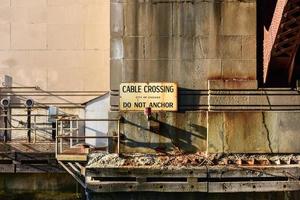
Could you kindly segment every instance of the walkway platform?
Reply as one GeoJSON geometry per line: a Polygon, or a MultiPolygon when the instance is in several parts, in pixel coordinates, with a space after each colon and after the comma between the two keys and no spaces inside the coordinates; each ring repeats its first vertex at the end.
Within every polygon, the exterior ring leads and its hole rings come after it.
{"type": "Polygon", "coordinates": [[[232,165],[226,166],[208,166],[188,168],[168,169],[163,168],[159,169],[147,168],[113,167],[115,168],[91,168],[87,167],[85,170],[86,184],[86,188],[93,192],[139,192],[143,191],[160,192],[207,192],[211,193],[242,192],[260,192],[283,191],[293,191],[300,190],[300,186],[299,175],[300,165],[269,166],[265,167],[257,166],[240,167],[232,165]]]}

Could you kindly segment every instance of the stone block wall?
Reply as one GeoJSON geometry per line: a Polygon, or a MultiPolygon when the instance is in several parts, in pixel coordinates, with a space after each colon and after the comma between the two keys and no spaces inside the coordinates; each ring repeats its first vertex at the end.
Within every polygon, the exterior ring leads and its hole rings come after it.
{"type": "MultiPolygon", "coordinates": [[[[256,80],[256,4],[254,0],[244,1],[212,1],[192,0],[188,1],[180,0],[149,1],[145,0],[111,0],[111,90],[115,92],[111,100],[112,109],[118,109],[118,92],[120,83],[133,81],[146,82],[162,81],[177,82],[181,90],[207,90],[207,80],[214,79],[237,79],[256,80]]],[[[193,107],[199,107],[200,103],[194,103],[193,107]]],[[[196,93],[194,99],[200,97],[196,93]]]]}
{"type": "MultiPolygon", "coordinates": [[[[111,116],[124,116],[124,122],[121,127],[122,138],[121,151],[130,152],[157,152],[156,148],[168,151],[176,149],[176,144],[182,150],[187,152],[200,151],[234,153],[291,153],[300,151],[299,146],[295,141],[299,139],[298,129],[300,97],[299,92],[288,88],[274,89],[258,88],[257,82],[262,82],[263,74],[259,74],[259,81],[257,77],[258,68],[263,68],[263,63],[257,67],[258,60],[262,60],[263,52],[257,52],[257,40],[258,34],[256,16],[262,14],[256,12],[257,2],[252,0],[111,0],[111,58],[110,63],[111,73],[110,77],[111,99],[111,116]],[[178,93],[179,111],[173,113],[155,112],[153,122],[147,122],[143,113],[133,112],[119,112],[119,86],[121,82],[155,82],[177,82],[179,89],[178,93]],[[152,131],[151,123],[157,128],[152,131]]],[[[110,134],[116,133],[116,126],[111,124],[110,129],[110,134]]]]}

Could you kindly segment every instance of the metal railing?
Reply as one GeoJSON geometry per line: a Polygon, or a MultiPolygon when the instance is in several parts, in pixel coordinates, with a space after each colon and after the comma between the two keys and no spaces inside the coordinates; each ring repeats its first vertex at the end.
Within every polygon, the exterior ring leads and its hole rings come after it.
{"type": "Polygon", "coordinates": [[[82,119],[74,118],[68,119],[65,118],[61,119],[57,119],[56,122],[56,152],[56,156],[59,154],[63,154],[64,152],[64,141],[68,141],[68,148],[72,148],[74,144],[75,139],[77,144],[78,143],[80,139],[112,139],[117,139],[117,153],[120,154],[120,118],[112,119],[82,119]],[[84,132],[80,135],[80,128],[85,129],[86,127],[86,122],[116,122],[117,124],[117,134],[112,136],[107,135],[97,136],[86,136],[84,132]],[[79,122],[84,122],[84,123],[83,127],[79,127],[79,122]],[[64,127],[64,122],[66,126],[67,125],[68,126],[64,127]]]}
{"type": "MultiPolygon", "coordinates": [[[[34,119],[33,120],[29,127],[27,126],[27,122],[21,121],[19,121],[21,119],[17,119],[14,117],[28,117],[28,115],[26,114],[1,114],[0,117],[7,118],[9,122],[7,122],[9,125],[10,126],[5,128],[1,127],[0,130],[1,131],[30,131],[30,135],[33,134],[33,141],[32,141],[28,138],[27,137],[27,142],[30,143],[36,143],[37,141],[37,136],[38,131],[56,131],[56,128],[51,127],[51,122],[47,121],[47,119],[54,116],[52,116],[45,114],[31,114],[30,117],[34,119]],[[15,121],[22,122],[22,126],[20,127],[15,127],[12,125],[12,121],[15,121]],[[38,118],[45,117],[47,122],[42,122],[43,121],[38,118]],[[38,126],[41,122],[43,125],[44,126],[38,126]]],[[[54,142],[55,138],[52,137],[52,139],[48,139],[54,142]]],[[[60,117],[66,116],[64,115],[57,115],[60,117]]],[[[13,141],[13,140],[14,139],[10,140],[13,141]]]]}

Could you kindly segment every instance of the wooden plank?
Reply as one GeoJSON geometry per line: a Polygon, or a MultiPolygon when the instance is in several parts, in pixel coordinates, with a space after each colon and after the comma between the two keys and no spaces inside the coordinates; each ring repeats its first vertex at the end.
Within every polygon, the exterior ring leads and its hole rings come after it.
{"type": "Polygon", "coordinates": [[[300,190],[300,181],[255,181],[233,182],[176,182],[177,183],[169,182],[157,182],[153,183],[143,182],[106,182],[86,180],[86,184],[87,188],[95,192],[135,192],[139,191],[158,192],[206,192],[210,193],[243,192],[264,192],[287,191],[293,191],[300,190]]]}
{"type": "Polygon", "coordinates": [[[86,170],[86,176],[95,177],[139,177],[143,176],[150,177],[196,177],[203,178],[207,176],[207,171],[206,167],[190,168],[192,169],[186,168],[167,169],[161,168],[163,169],[147,168],[127,168],[123,167],[117,168],[91,168],[87,167],[86,170]]]}
{"type": "Polygon", "coordinates": [[[16,165],[16,173],[64,173],[65,171],[57,165],[38,165],[40,164],[34,165],[30,165],[18,164],[20,165],[16,165]]]}
{"type": "Polygon", "coordinates": [[[20,141],[20,142],[2,143],[0,143],[0,151],[2,152],[6,152],[8,148],[11,149],[15,150],[17,152],[34,152],[36,153],[41,152],[45,152],[54,153],[55,149],[55,142],[49,142],[31,143],[27,143],[27,141],[20,141]]]}
{"type": "Polygon", "coordinates": [[[86,154],[78,155],[64,154],[60,154],[56,156],[56,159],[60,161],[87,161],[87,156],[86,154]]]}
{"type": "Polygon", "coordinates": [[[262,182],[254,181],[248,181],[244,182],[209,182],[208,185],[208,192],[211,193],[216,193],[237,192],[269,192],[288,191],[293,191],[300,190],[300,182],[298,181],[266,181],[262,182]]]}
{"type": "Polygon", "coordinates": [[[281,166],[266,166],[264,167],[260,166],[256,166],[242,167],[244,166],[237,167],[223,166],[225,167],[215,166],[210,166],[209,169],[209,174],[210,178],[238,178],[242,177],[244,178],[259,177],[263,178],[264,177],[282,177],[295,178],[299,178],[300,172],[299,165],[285,165],[281,166]]]}
{"type": "Polygon", "coordinates": [[[177,183],[179,182],[174,183],[170,182],[146,183],[148,182],[131,182],[129,183],[125,182],[119,183],[121,182],[107,182],[103,183],[99,181],[88,181],[87,180],[86,185],[88,189],[93,191],[94,192],[133,192],[137,191],[158,192],[206,192],[207,190],[207,183],[189,183],[185,182],[177,183]]]}
{"type": "Polygon", "coordinates": [[[23,160],[45,160],[56,159],[55,157],[55,153],[31,153],[21,152],[17,152],[16,155],[16,160],[20,161],[23,160]]]}
{"type": "Polygon", "coordinates": [[[0,173],[15,173],[15,165],[13,164],[1,164],[0,167],[0,173]]]}

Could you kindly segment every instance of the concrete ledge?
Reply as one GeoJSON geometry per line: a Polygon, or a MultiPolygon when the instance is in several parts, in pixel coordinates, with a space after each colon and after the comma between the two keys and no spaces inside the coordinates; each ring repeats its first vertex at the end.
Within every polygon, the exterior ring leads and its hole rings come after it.
{"type": "Polygon", "coordinates": [[[238,90],[245,89],[257,89],[257,81],[255,80],[244,80],[240,79],[242,80],[208,80],[208,89],[211,90],[223,90],[221,89],[231,90],[240,89],[238,90]]]}

